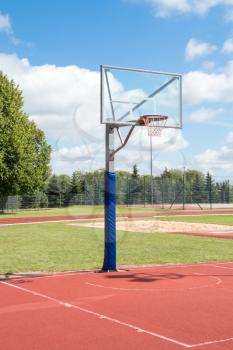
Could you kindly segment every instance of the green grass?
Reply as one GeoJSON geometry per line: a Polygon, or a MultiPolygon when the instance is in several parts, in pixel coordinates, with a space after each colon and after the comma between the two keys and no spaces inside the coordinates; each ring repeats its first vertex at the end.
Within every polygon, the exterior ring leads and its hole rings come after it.
{"type": "Polygon", "coordinates": [[[181,222],[200,223],[210,224],[229,225],[233,225],[233,215],[208,215],[204,216],[189,216],[171,217],[167,216],[167,217],[156,218],[156,220],[171,221],[181,222]]]}
{"type": "MultiPolygon", "coordinates": [[[[64,271],[101,268],[103,256],[103,230],[73,226],[66,223],[50,223],[48,224],[18,225],[14,226],[0,227],[0,274],[31,271],[64,271]]],[[[118,264],[125,265],[137,264],[178,263],[191,263],[221,261],[233,261],[233,240],[216,239],[212,238],[184,236],[180,235],[159,233],[133,233],[117,232],[117,238],[118,264]]]]}

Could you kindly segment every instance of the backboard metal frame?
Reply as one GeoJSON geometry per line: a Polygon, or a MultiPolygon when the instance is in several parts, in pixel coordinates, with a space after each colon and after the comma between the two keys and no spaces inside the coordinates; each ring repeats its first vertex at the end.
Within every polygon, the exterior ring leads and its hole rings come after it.
{"type": "Polygon", "coordinates": [[[123,114],[120,119],[116,120],[109,120],[109,122],[104,119],[104,94],[106,87],[108,94],[113,118],[115,114],[113,104],[114,102],[129,103],[131,102],[123,101],[116,101],[112,100],[112,99],[107,73],[108,70],[117,70],[141,73],[158,75],[162,75],[171,77],[171,79],[164,83],[157,89],[151,93],[148,97],[144,98],[132,108],[132,112],[141,106],[149,99],[156,95],[176,80],[180,81],[179,82],[179,125],[166,125],[165,128],[169,128],[182,129],[182,121],[183,117],[182,114],[182,75],[176,73],[166,72],[154,70],[149,70],[133,68],[129,68],[125,67],[108,65],[101,65],[100,68],[100,120],[101,124],[107,124],[118,127],[136,125],[140,125],[138,120],[126,121],[122,120],[129,115],[130,111],[123,114]],[[106,85],[104,82],[105,79],[106,85]]]}

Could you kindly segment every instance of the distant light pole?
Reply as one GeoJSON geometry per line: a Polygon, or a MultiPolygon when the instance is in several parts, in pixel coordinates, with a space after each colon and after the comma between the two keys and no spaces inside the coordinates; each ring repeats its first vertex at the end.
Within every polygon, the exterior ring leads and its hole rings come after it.
{"type": "Polygon", "coordinates": [[[183,193],[182,198],[183,210],[185,210],[185,167],[183,167],[183,171],[182,182],[182,186],[183,188],[182,195],[183,193]]]}
{"type": "Polygon", "coordinates": [[[152,207],[154,203],[153,200],[153,161],[152,146],[152,136],[150,136],[150,169],[151,185],[151,201],[152,207]]]}

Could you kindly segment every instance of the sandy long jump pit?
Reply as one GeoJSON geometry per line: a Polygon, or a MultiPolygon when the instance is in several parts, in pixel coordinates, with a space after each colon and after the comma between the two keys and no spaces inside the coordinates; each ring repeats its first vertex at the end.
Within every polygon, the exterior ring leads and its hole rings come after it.
{"type": "MultiPolygon", "coordinates": [[[[126,221],[117,221],[117,230],[122,231],[134,232],[149,233],[163,232],[168,233],[175,233],[191,235],[211,236],[216,237],[233,239],[233,226],[211,224],[195,223],[179,222],[173,221],[151,220],[145,220],[147,221],[140,220],[136,220],[132,221],[128,220],[126,221]]],[[[94,222],[86,223],[82,222],[76,223],[72,223],[71,225],[87,227],[96,228],[104,228],[104,222],[94,222]]]]}

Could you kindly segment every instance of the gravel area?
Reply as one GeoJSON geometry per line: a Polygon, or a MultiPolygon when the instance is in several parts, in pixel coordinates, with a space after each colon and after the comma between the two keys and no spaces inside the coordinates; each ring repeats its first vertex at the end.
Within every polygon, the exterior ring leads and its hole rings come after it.
{"type": "MultiPolygon", "coordinates": [[[[209,224],[193,223],[165,221],[154,220],[148,221],[139,220],[135,221],[117,221],[117,230],[135,232],[180,232],[178,233],[187,232],[195,232],[224,233],[233,233],[233,226],[221,225],[209,224]]],[[[104,222],[94,222],[89,223],[74,223],[70,225],[81,226],[96,228],[104,228],[104,222]]]]}

